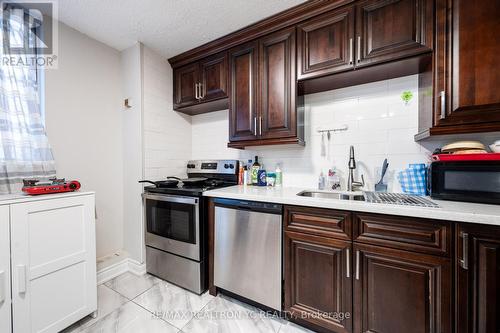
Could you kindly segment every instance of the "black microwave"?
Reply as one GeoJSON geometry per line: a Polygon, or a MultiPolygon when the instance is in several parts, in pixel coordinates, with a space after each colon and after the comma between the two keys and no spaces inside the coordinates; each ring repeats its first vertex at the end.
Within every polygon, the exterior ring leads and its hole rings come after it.
{"type": "Polygon", "coordinates": [[[428,183],[430,196],[435,199],[495,204],[500,204],[500,161],[436,161],[431,163],[429,172],[428,183]]]}

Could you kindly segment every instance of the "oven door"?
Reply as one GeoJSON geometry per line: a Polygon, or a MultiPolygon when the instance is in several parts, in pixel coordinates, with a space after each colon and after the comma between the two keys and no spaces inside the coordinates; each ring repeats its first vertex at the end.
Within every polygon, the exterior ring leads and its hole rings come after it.
{"type": "Polygon", "coordinates": [[[194,260],[200,261],[200,253],[199,198],[167,195],[163,195],[144,193],[143,195],[146,226],[145,239],[146,246],[152,247],[194,260]]]}

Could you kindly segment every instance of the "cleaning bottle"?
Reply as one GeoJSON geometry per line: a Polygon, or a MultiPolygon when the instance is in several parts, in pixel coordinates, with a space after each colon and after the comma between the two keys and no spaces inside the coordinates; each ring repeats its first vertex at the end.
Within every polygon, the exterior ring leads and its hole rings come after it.
{"type": "Polygon", "coordinates": [[[276,177],[275,184],[277,186],[281,186],[282,184],[282,171],[280,167],[280,164],[278,163],[275,170],[275,179],[276,177]]]}

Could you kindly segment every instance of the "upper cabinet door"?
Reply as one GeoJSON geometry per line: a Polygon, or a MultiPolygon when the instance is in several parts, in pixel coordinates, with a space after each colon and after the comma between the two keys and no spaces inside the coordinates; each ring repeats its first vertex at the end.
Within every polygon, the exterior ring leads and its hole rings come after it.
{"type": "Polygon", "coordinates": [[[227,97],[227,53],[224,52],[208,58],[201,61],[200,65],[201,75],[201,95],[200,97],[202,102],[219,99],[227,97]]]}
{"type": "Polygon", "coordinates": [[[500,73],[498,59],[500,52],[500,40],[497,32],[500,25],[500,0],[483,0],[479,2],[460,0],[451,1],[451,10],[447,1],[439,0],[437,4],[437,15],[436,34],[437,45],[435,55],[436,62],[435,66],[437,73],[435,95],[435,123],[439,125],[454,125],[483,124],[490,127],[491,131],[498,130],[500,119],[500,94],[498,90],[500,83],[500,73]]]}
{"type": "Polygon", "coordinates": [[[257,41],[253,41],[229,50],[230,81],[229,88],[229,111],[230,141],[252,140],[257,138],[257,108],[258,88],[257,84],[258,80],[258,45],[257,41]]]}
{"type": "Polygon", "coordinates": [[[10,222],[9,215],[9,205],[0,206],[0,332],[11,332],[11,295],[10,276],[11,278],[10,269],[10,231],[9,226],[10,222]]]}
{"type": "Polygon", "coordinates": [[[261,39],[259,45],[260,75],[261,93],[260,98],[259,135],[262,139],[292,137],[296,135],[297,128],[296,123],[296,75],[295,28],[289,28],[267,36],[261,39]]]}
{"type": "Polygon", "coordinates": [[[297,67],[299,80],[325,75],[352,68],[354,59],[354,6],[348,6],[327,13],[298,25],[297,30],[297,67]]]}
{"type": "Polygon", "coordinates": [[[427,52],[432,50],[433,0],[365,0],[357,3],[356,30],[356,66],[362,66],[380,62],[393,60],[427,52]]]}
{"type": "Polygon", "coordinates": [[[174,108],[179,108],[189,106],[198,103],[198,98],[199,90],[197,90],[198,85],[199,81],[199,63],[194,63],[178,68],[174,70],[174,80],[175,84],[174,89],[174,108]]]}

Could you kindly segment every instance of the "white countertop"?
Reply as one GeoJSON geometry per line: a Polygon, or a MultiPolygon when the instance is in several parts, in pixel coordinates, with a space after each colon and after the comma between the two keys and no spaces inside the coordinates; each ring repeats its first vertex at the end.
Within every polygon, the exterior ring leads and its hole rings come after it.
{"type": "Polygon", "coordinates": [[[25,193],[20,193],[0,195],[0,205],[6,205],[18,203],[22,202],[37,201],[52,199],[69,197],[76,196],[95,194],[95,192],[89,191],[75,191],[73,192],[58,193],[39,195],[34,196],[23,194],[25,193]]]}
{"type": "Polygon", "coordinates": [[[500,205],[479,204],[439,200],[431,200],[440,206],[440,208],[415,207],[395,205],[336,199],[326,199],[296,196],[298,192],[309,189],[289,187],[269,187],[247,186],[233,186],[224,188],[212,190],[204,192],[203,196],[266,202],[293,205],[326,208],[362,212],[376,213],[405,216],[421,218],[427,218],[460,222],[464,222],[496,225],[500,226],[500,205]]]}

